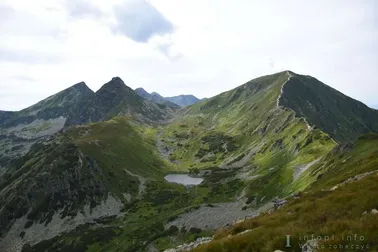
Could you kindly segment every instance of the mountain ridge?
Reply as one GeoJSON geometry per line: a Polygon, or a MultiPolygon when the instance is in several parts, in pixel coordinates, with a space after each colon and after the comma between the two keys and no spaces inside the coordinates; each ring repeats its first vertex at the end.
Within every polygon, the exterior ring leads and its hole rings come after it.
{"type": "Polygon", "coordinates": [[[321,82],[314,77],[301,75],[291,72],[291,77],[283,86],[283,96],[280,97],[280,104],[294,110],[299,117],[305,117],[308,122],[313,125],[320,128],[324,131],[329,133],[339,141],[353,141],[358,135],[370,132],[378,132],[378,113],[361,102],[349,97],[335,89],[321,82]],[[355,132],[352,127],[358,127],[360,130],[355,132]],[[300,98],[305,95],[309,97],[300,98]]]}
{"type": "MultiPolygon", "coordinates": [[[[139,106],[149,108],[150,111],[156,110],[158,114],[163,115],[163,109],[142,100],[135,94],[133,90],[124,83],[120,77],[113,77],[110,81],[106,83],[96,92],[92,91],[84,82],[80,82],[57,93],[48,97],[29,107],[18,111],[2,111],[0,116],[7,120],[1,121],[0,125],[6,125],[17,124],[20,122],[16,120],[14,122],[10,121],[11,115],[14,117],[24,117],[24,122],[29,123],[38,118],[46,119],[61,116],[66,117],[75,112],[76,109],[81,111],[84,114],[90,114],[93,106],[100,105],[100,110],[104,109],[103,106],[107,106],[105,102],[109,102],[108,105],[112,107],[122,101],[126,107],[127,105],[126,97],[128,97],[132,103],[134,102],[139,106]],[[47,111],[47,115],[43,115],[43,110],[47,111]],[[55,109],[57,111],[51,111],[55,109]]],[[[101,116],[93,116],[87,115],[89,118],[82,118],[82,116],[69,120],[69,124],[89,122],[91,121],[102,120],[101,116]]],[[[145,111],[138,109],[137,109],[142,115],[145,111]]],[[[100,112],[104,114],[102,116],[106,116],[104,112],[100,112]]]]}

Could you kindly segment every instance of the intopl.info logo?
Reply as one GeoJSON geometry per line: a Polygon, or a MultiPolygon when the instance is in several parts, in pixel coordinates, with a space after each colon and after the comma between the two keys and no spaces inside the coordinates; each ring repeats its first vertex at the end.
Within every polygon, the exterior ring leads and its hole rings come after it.
{"type": "Polygon", "coordinates": [[[285,248],[293,248],[298,247],[301,249],[306,247],[318,250],[326,249],[338,251],[344,251],[342,250],[353,251],[370,251],[370,245],[365,243],[365,237],[357,234],[349,235],[345,235],[343,234],[339,236],[336,235],[326,236],[312,234],[310,235],[301,235],[294,237],[297,239],[293,239],[293,235],[286,235],[286,243],[285,248]]]}

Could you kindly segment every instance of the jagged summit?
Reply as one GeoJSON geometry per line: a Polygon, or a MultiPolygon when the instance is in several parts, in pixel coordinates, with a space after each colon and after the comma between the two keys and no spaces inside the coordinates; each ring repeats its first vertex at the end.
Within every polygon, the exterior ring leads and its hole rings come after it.
{"type": "Polygon", "coordinates": [[[137,88],[134,90],[138,95],[139,95],[145,98],[147,97],[144,97],[149,95],[149,94],[146,90],[141,87],[137,88]]]}
{"type": "Polygon", "coordinates": [[[162,97],[159,93],[155,92],[152,92],[151,95],[153,95],[157,96],[162,97]]]}
{"type": "Polygon", "coordinates": [[[120,77],[116,76],[112,78],[112,81],[118,81],[123,82],[123,81],[120,77]]]}
{"type": "Polygon", "coordinates": [[[82,82],[79,82],[73,85],[72,87],[76,88],[80,88],[87,87],[86,83],[84,81],[80,81],[82,82]]]}
{"type": "Polygon", "coordinates": [[[132,89],[128,87],[120,77],[113,77],[110,81],[103,85],[96,93],[100,93],[104,91],[104,90],[116,92],[124,92],[131,91],[132,89]]]}
{"type": "Polygon", "coordinates": [[[34,114],[38,112],[41,112],[45,110],[51,110],[55,108],[59,108],[59,110],[63,113],[76,104],[83,100],[93,96],[94,92],[83,82],[80,82],[55,94],[45,99],[30,107],[23,110],[23,112],[34,114]]]}
{"type": "Polygon", "coordinates": [[[87,90],[87,89],[91,90],[84,81],[80,81],[82,82],[79,82],[73,85],[72,88],[80,89],[83,90],[87,90]]]}
{"type": "Polygon", "coordinates": [[[127,86],[124,82],[120,77],[116,76],[117,77],[113,77],[110,82],[106,83],[109,84],[110,84],[110,83],[115,86],[127,86]]]}
{"type": "Polygon", "coordinates": [[[94,91],[89,88],[84,81],[80,81],[82,82],[77,83],[66,90],[75,90],[80,93],[86,95],[93,95],[94,93],[94,91]]]}
{"type": "Polygon", "coordinates": [[[289,74],[296,74],[296,73],[288,69],[281,72],[285,72],[289,74]]]}

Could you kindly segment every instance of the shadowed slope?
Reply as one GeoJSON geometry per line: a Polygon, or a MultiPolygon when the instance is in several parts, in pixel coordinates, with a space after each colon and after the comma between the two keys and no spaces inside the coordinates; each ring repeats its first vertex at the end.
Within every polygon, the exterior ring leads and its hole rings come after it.
{"type": "Polygon", "coordinates": [[[315,126],[328,133],[337,140],[341,142],[355,140],[358,135],[370,132],[378,132],[378,111],[372,109],[362,103],[344,95],[338,91],[330,87],[310,76],[305,76],[291,73],[292,78],[283,86],[283,94],[280,100],[280,105],[287,107],[295,111],[297,117],[305,117],[309,124],[315,126]]]}
{"type": "Polygon", "coordinates": [[[3,120],[0,121],[0,127],[5,128],[15,126],[19,124],[27,124],[39,119],[47,120],[62,117],[67,118],[72,116],[72,120],[81,123],[86,121],[84,120],[80,121],[76,117],[82,117],[83,108],[94,96],[94,92],[88,88],[84,81],[77,84],[45,99],[30,107],[18,112],[7,112],[12,114],[3,120]]]}

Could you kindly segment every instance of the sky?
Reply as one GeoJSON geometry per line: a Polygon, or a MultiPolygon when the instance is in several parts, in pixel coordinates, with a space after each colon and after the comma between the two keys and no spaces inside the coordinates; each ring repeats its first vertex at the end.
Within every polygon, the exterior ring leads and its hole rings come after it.
{"type": "Polygon", "coordinates": [[[369,105],[378,107],[378,0],[322,0],[314,1],[292,0],[148,0],[90,0],[0,0],[0,110],[20,110],[83,80],[94,92],[116,75],[121,77],[127,85],[133,88],[142,87],[149,92],[155,91],[164,96],[172,96],[182,94],[193,94],[199,98],[210,97],[238,86],[256,77],[285,70],[312,76],[346,94],[369,105]]]}

